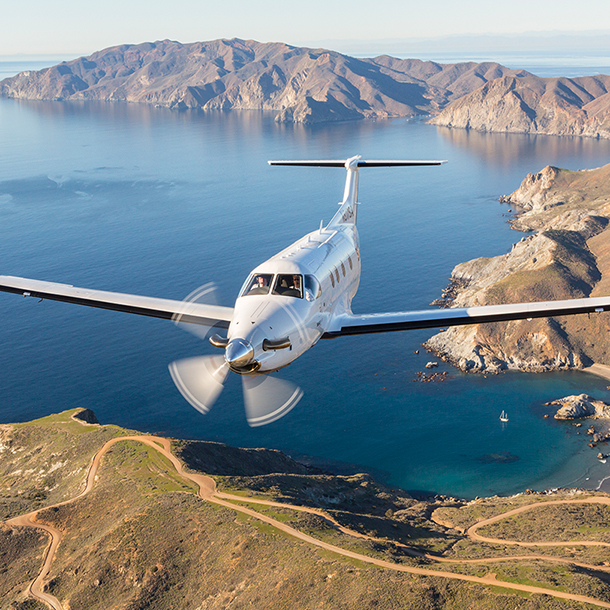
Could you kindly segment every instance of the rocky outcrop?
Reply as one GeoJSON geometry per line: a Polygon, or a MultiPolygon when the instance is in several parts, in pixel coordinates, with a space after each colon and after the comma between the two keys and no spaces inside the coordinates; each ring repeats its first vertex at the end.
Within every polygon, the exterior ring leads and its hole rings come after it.
{"type": "Polygon", "coordinates": [[[437,116],[432,119],[431,123],[442,126],[472,129],[491,132],[524,133],[585,136],[599,138],[610,138],[610,76],[603,75],[573,78],[542,78],[529,74],[528,75],[504,76],[488,81],[476,90],[451,103],[437,116]]]}
{"type": "Polygon", "coordinates": [[[409,117],[434,113],[451,101],[473,91],[491,79],[508,75],[527,75],[525,71],[515,71],[493,63],[440,64],[412,59],[402,60],[385,56],[369,59],[358,59],[324,49],[300,48],[281,43],[261,43],[250,40],[233,39],[184,44],[167,40],[141,44],[116,46],[36,72],[24,72],[0,82],[0,96],[20,99],[53,100],[95,100],[143,103],[178,109],[195,108],[210,110],[249,109],[278,111],[277,121],[308,123],[369,118],[409,117]]]}
{"type": "Polygon", "coordinates": [[[546,403],[548,406],[560,406],[554,417],[556,419],[573,419],[589,417],[610,418],[610,405],[602,401],[594,399],[585,393],[578,395],[573,395],[562,398],[546,403]]]}
{"type": "Polygon", "coordinates": [[[86,408],[84,408],[74,413],[73,418],[84,422],[90,424],[98,424],[100,423],[95,414],[93,410],[86,408]]]}
{"type": "MultiPolygon", "coordinates": [[[[507,254],[491,258],[480,258],[456,265],[451,276],[451,286],[444,292],[443,306],[462,307],[508,303],[569,299],[610,294],[610,164],[601,168],[575,172],[549,167],[536,174],[529,174],[518,189],[502,200],[521,207],[522,213],[513,221],[513,228],[534,233],[523,237],[507,254]]],[[[526,320],[451,328],[432,337],[426,344],[427,348],[464,371],[489,372],[511,369],[535,372],[585,367],[594,362],[610,365],[610,342],[598,340],[610,336],[610,317],[607,312],[589,316],[569,316],[558,318],[526,320]]]]}

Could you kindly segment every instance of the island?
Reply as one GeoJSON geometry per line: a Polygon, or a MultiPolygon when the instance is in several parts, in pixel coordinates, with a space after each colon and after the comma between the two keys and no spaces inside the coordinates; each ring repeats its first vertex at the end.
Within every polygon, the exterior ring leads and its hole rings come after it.
{"type": "MultiPolygon", "coordinates": [[[[610,164],[597,169],[573,171],[549,166],[534,174],[528,174],[517,190],[501,199],[515,215],[511,222],[513,229],[527,233],[506,254],[490,258],[483,257],[459,264],[452,271],[449,286],[435,303],[443,307],[462,307],[520,302],[546,301],[610,295],[610,164]]],[[[610,366],[610,342],[598,338],[610,336],[610,313],[593,314],[517,321],[450,328],[430,338],[424,345],[439,357],[468,372],[494,372],[511,369],[533,372],[586,368],[597,365],[610,366]]]]}
{"type": "Polygon", "coordinates": [[[300,463],[275,450],[231,448],[220,443],[171,439],[99,423],[90,409],[77,408],[30,422],[0,426],[0,558],[0,595],[4,607],[17,610],[41,607],[103,609],[113,606],[134,609],[261,607],[270,609],[334,607],[424,608],[455,607],[477,609],[524,607],[530,610],[579,607],[583,604],[608,608],[610,593],[607,547],[610,540],[610,495],[586,490],[551,490],[467,501],[451,497],[413,494],[379,485],[368,474],[334,475],[300,463]]]}
{"type": "Polygon", "coordinates": [[[475,90],[491,80],[506,76],[528,75],[525,70],[513,70],[492,62],[447,64],[411,59],[398,59],[384,55],[367,59],[354,58],[331,50],[297,47],[282,43],[265,43],[235,38],[185,44],[169,40],[116,46],[38,71],[27,71],[0,81],[0,96],[25,100],[91,100],[148,104],[175,109],[229,110],[233,109],[274,111],[277,122],[313,123],[344,120],[423,116],[436,113],[450,102],[475,90]]]}

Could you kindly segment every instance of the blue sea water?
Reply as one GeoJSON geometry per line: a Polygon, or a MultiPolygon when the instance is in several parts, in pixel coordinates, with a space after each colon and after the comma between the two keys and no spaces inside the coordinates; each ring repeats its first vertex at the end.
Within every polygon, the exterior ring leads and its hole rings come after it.
{"type": "MultiPolygon", "coordinates": [[[[363,273],[353,311],[366,312],[427,308],[445,287],[453,266],[472,257],[502,255],[522,236],[508,227],[508,208],[496,200],[518,187],[525,174],[551,164],[574,169],[599,166],[610,161],[610,142],[590,139],[488,134],[436,128],[417,121],[352,122],[317,126],[277,125],[270,114],[258,112],[177,112],[136,105],[0,100],[0,272],[102,289],[180,299],[205,282],[216,281],[224,303],[230,305],[250,268],[333,216],[343,188],[343,170],[268,167],[271,158],[343,158],[360,153],[366,158],[448,158],[445,167],[361,170],[359,222],[363,273]]],[[[580,372],[533,375],[514,373],[490,377],[465,375],[443,364],[451,379],[441,384],[420,384],[412,380],[430,358],[419,346],[431,334],[423,331],[337,339],[322,342],[280,374],[306,390],[302,402],[284,418],[269,426],[252,429],[245,422],[239,379],[232,376],[218,402],[206,417],[193,410],[175,389],[166,366],[177,359],[210,352],[214,349],[166,321],[0,294],[0,422],[24,421],[75,406],[92,407],[100,421],[178,437],[215,440],[243,446],[277,448],[344,471],[365,470],[398,487],[471,497],[566,485],[594,486],[608,474],[573,426],[545,418],[544,401],[581,391],[609,401],[608,382],[580,372]],[[508,425],[498,421],[503,408],[510,414],[508,425]]]]}

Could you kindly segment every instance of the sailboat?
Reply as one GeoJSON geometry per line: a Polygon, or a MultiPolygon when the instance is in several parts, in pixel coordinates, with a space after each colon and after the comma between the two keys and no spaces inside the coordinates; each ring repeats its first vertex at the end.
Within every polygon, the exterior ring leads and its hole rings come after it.
{"type": "Polygon", "coordinates": [[[507,415],[505,411],[503,409],[500,416],[500,421],[504,422],[508,422],[509,420],[507,415]]]}

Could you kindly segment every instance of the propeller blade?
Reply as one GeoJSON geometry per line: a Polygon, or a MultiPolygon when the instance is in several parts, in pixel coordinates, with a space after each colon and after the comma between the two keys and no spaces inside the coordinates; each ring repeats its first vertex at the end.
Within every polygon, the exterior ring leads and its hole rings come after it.
{"type": "Polygon", "coordinates": [[[178,389],[186,400],[196,409],[204,414],[208,412],[222,390],[224,381],[228,372],[223,356],[200,356],[172,362],[169,366],[171,376],[178,389]]]}
{"type": "Polygon", "coordinates": [[[273,422],[284,416],[299,402],[303,395],[302,389],[291,382],[267,375],[242,376],[242,383],[247,421],[251,427],[262,426],[273,422]]]}
{"type": "MultiPolygon", "coordinates": [[[[201,286],[189,294],[183,301],[189,303],[211,305],[218,305],[217,285],[212,282],[201,286]]],[[[181,328],[198,337],[205,340],[212,334],[211,329],[214,327],[200,324],[194,324],[186,322],[182,322],[182,317],[189,314],[188,310],[174,317],[174,323],[181,328]]]]}

